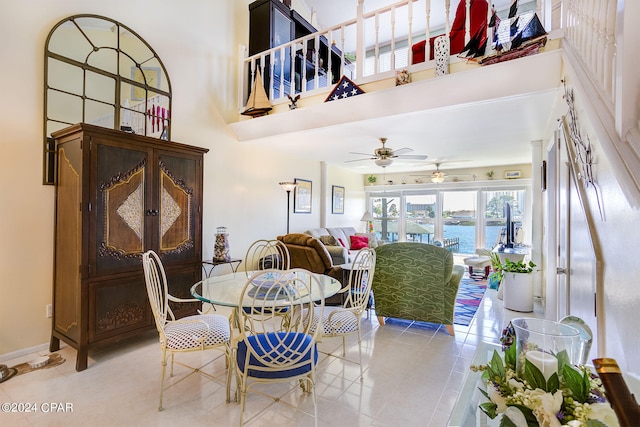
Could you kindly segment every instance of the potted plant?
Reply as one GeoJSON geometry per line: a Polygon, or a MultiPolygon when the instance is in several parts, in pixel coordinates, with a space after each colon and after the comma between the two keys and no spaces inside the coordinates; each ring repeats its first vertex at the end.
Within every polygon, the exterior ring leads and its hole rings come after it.
{"type": "Polygon", "coordinates": [[[502,282],[504,307],[510,310],[522,312],[529,312],[533,311],[533,292],[534,278],[533,274],[536,270],[536,264],[531,261],[525,262],[522,260],[512,261],[507,258],[501,268],[503,278],[502,282]]]}
{"type": "Polygon", "coordinates": [[[486,174],[489,180],[492,180],[494,176],[494,171],[492,170],[486,173],[486,174]]]}
{"type": "Polygon", "coordinates": [[[370,175],[367,177],[367,181],[371,184],[369,185],[375,185],[375,184],[377,181],[377,177],[374,175],[370,175]]]}
{"type": "Polygon", "coordinates": [[[498,253],[494,252],[488,252],[491,260],[492,268],[493,272],[488,276],[489,284],[489,289],[499,289],[500,284],[503,278],[502,269],[502,265],[498,253]]]}

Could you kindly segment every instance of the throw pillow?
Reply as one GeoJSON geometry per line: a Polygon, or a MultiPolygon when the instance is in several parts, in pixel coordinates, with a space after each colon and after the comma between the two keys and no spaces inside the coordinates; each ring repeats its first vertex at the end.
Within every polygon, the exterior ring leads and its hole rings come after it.
{"type": "Polygon", "coordinates": [[[324,245],[329,246],[339,246],[339,244],[336,240],[334,236],[328,235],[324,235],[319,237],[319,239],[324,245]]]}
{"type": "Polygon", "coordinates": [[[351,251],[350,253],[350,248],[347,247],[343,239],[342,238],[338,238],[338,240],[341,246],[342,246],[347,249],[347,251],[350,255],[351,251]]]}
{"type": "Polygon", "coordinates": [[[367,236],[363,236],[352,235],[350,238],[351,245],[351,249],[357,250],[359,249],[368,248],[368,244],[369,240],[367,236]]]}

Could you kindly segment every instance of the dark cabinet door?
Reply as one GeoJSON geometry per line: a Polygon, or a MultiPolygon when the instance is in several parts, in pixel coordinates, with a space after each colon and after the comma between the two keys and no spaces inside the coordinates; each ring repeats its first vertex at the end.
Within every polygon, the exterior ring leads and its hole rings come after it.
{"type": "Polygon", "coordinates": [[[117,272],[141,270],[141,254],[147,248],[145,237],[148,232],[146,218],[153,214],[149,205],[148,191],[151,151],[141,146],[131,145],[127,147],[119,145],[117,141],[110,141],[93,138],[92,143],[92,166],[94,173],[95,185],[90,185],[90,202],[93,206],[92,223],[90,237],[94,240],[90,245],[89,261],[90,265],[90,276],[107,274],[117,272]]]}
{"type": "Polygon", "coordinates": [[[147,297],[144,276],[139,274],[116,279],[90,282],[88,286],[89,297],[88,318],[89,342],[93,342],[136,332],[142,329],[148,329],[153,323],[153,317],[147,297]]]}
{"type": "Polygon", "coordinates": [[[155,156],[154,163],[155,168],[154,179],[159,180],[153,187],[157,193],[153,195],[153,203],[158,215],[154,215],[148,219],[154,225],[149,229],[154,230],[150,247],[155,248],[164,264],[170,265],[175,262],[192,262],[198,267],[201,259],[200,248],[201,225],[200,220],[201,203],[200,198],[202,184],[201,179],[202,157],[186,154],[158,151],[155,156]]]}

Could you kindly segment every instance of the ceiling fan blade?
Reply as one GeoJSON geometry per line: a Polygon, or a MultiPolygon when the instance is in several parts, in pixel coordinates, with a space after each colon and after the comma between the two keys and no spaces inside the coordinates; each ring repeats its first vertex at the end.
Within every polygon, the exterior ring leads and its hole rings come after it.
{"type": "Polygon", "coordinates": [[[369,157],[367,158],[366,158],[350,160],[345,161],[345,163],[351,162],[355,162],[369,160],[373,160],[377,159],[374,157],[369,157]]]}
{"type": "Polygon", "coordinates": [[[428,156],[426,155],[398,155],[397,158],[404,159],[425,160],[426,160],[428,156]]]}
{"type": "MultiPolygon", "coordinates": [[[[353,152],[348,153],[351,154],[358,155],[369,156],[370,156],[371,158],[372,154],[370,153],[353,152]]],[[[376,158],[374,157],[372,157],[372,158],[376,158]]]]}
{"type": "Polygon", "coordinates": [[[403,153],[408,153],[413,151],[413,149],[406,147],[396,150],[393,150],[392,154],[394,157],[400,155],[405,154],[403,153]]]}

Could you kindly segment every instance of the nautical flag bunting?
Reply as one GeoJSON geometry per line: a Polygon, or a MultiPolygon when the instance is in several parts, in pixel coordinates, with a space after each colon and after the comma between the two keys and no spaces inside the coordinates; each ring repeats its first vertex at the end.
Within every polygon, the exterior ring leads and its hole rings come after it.
{"type": "Polygon", "coordinates": [[[355,96],[361,94],[365,92],[346,76],[343,76],[325,100],[325,102],[332,101],[349,97],[355,96]]]}

